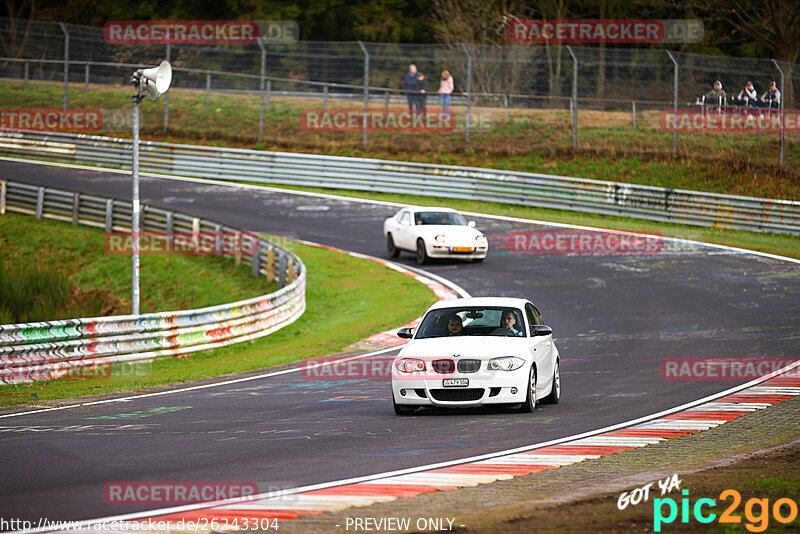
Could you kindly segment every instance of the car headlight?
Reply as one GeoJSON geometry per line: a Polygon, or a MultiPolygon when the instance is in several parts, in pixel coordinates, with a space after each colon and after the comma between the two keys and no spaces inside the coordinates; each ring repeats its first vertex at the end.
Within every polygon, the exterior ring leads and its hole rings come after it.
{"type": "Polygon", "coordinates": [[[441,234],[435,236],[435,241],[441,243],[445,242],[445,236],[441,234]]]}
{"type": "Polygon", "coordinates": [[[476,241],[481,244],[486,243],[486,239],[484,235],[477,235],[475,238],[476,241]]]}
{"type": "Polygon", "coordinates": [[[519,368],[525,364],[525,360],[521,358],[510,356],[505,357],[495,358],[489,361],[488,368],[491,370],[513,371],[519,368]]]}
{"type": "Polygon", "coordinates": [[[422,360],[410,358],[404,358],[399,360],[395,364],[396,368],[401,372],[407,373],[425,371],[425,362],[422,360]]]}

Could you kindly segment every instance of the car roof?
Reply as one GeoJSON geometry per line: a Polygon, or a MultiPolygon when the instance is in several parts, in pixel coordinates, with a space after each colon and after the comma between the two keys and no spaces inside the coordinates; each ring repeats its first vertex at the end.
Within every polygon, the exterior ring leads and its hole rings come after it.
{"type": "Polygon", "coordinates": [[[458,211],[454,209],[445,207],[427,207],[411,206],[407,206],[401,209],[408,210],[414,212],[447,212],[458,213],[458,211]]]}
{"type": "Polygon", "coordinates": [[[475,306],[478,307],[491,307],[489,306],[523,308],[526,303],[531,301],[522,298],[508,297],[471,297],[440,301],[432,305],[428,310],[475,306]]]}

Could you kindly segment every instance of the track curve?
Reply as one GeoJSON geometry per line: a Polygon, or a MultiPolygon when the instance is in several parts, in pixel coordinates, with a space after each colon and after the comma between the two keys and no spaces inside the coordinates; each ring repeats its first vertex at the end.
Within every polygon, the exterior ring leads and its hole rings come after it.
{"type": "MultiPolygon", "coordinates": [[[[800,319],[800,264],[699,246],[674,245],[654,254],[581,255],[494,253],[482,264],[441,262],[425,267],[477,295],[525,296],[535,301],[554,330],[562,357],[563,403],[544,407],[534,417],[480,409],[453,415],[430,414],[411,418],[394,417],[386,383],[377,381],[310,381],[295,372],[247,382],[67,410],[0,419],[0,440],[9,461],[0,493],[0,516],[27,519],[84,519],[154,508],[109,506],[103,500],[103,485],[114,480],[248,480],[265,487],[291,487],[444,461],[550,440],[640,417],[726,389],[732,382],[674,382],[661,379],[660,360],[673,357],[796,357],[800,319]],[[134,412],[151,415],[134,418],[123,417],[134,412]]],[[[389,205],[252,188],[142,176],[142,202],[200,215],[250,230],[312,241],[374,256],[384,256],[380,222],[397,209],[389,205]]],[[[0,178],[128,199],[129,175],[0,160],[0,178]]],[[[477,225],[489,235],[504,236],[514,231],[542,230],[542,225],[479,217],[477,225]]],[[[413,257],[404,254],[397,262],[412,265],[413,257]]]]}

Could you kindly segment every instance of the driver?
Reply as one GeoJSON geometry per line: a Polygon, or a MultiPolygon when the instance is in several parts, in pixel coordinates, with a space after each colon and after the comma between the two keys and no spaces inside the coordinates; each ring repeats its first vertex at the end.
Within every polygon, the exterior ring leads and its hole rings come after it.
{"type": "Polygon", "coordinates": [[[491,332],[492,335],[504,335],[519,336],[518,332],[514,328],[516,321],[516,316],[514,312],[510,310],[505,310],[501,316],[501,323],[500,327],[491,332]]]}
{"type": "Polygon", "coordinates": [[[448,321],[447,328],[447,336],[458,336],[462,334],[463,327],[463,323],[461,318],[457,315],[453,315],[448,321]]]}

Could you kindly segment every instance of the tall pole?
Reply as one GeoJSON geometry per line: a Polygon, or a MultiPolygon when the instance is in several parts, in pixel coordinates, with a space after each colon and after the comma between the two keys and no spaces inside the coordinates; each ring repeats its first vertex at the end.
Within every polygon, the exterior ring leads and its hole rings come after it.
{"type": "Polygon", "coordinates": [[[785,130],[785,116],[784,112],[785,108],[785,77],[784,72],[777,61],[773,59],[772,61],[780,73],[781,77],[781,86],[780,111],[781,115],[780,126],[781,130],[780,147],[780,153],[779,166],[783,168],[784,162],[785,130]]]}
{"type": "Polygon", "coordinates": [[[140,218],[139,181],[139,105],[141,98],[139,85],[141,79],[134,75],[136,82],[136,92],[132,99],[133,104],[132,127],[132,208],[131,231],[132,242],[131,255],[131,314],[139,316],[140,304],[139,263],[139,222],[140,218]]]}
{"type": "Polygon", "coordinates": [[[63,69],[64,73],[63,75],[64,79],[63,102],[63,109],[66,110],[68,106],[68,93],[69,71],[69,34],[64,23],[59,23],[61,29],[64,34],[64,62],[63,69]]]}
{"type": "Polygon", "coordinates": [[[678,104],[679,70],[679,65],[671,51],[666,51],[674,65],[673,96],[673,108],[675,120],[674,122],[673,141],[673,153],[677,156],[678,144],[678,128],[677,124],[678,104]]]}
{"type": "Polygon", "coordinates": [[[468,151],[470,147],[471,119],[471,93],[472,71],[472,58],[465,44],[462,43],[462,47],[467,57],[467,103],[466,114],[465,137],[465,142],[466,144],[465,149],[468,151]]]}
{"type": "Polygon", "coordinates": [[[362,121],[363,133],[363,140],[362,138],[363,147],[366,148],[368,144],[368,134],[367,130],[368,118],[369,82],[369,64],[370,56],[364,45],[361,41],[357,41],[364,55],[364,109],[362,121]]]}
{"type": "Polygon", "coordinates": [[[573,88],[572,92],[573,110],[573,150],[577,149],[578,116],[578,60],[570,46],[566,46],[566,47],[572,58],[573,62],[573,88]]]}

